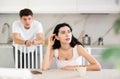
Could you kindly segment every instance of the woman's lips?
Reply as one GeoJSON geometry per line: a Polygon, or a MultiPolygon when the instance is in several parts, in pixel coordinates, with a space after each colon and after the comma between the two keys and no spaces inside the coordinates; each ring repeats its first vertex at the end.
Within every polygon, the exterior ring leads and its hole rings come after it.
{"type": "Polygon", "coordinates": [[[69,41],[71,39],[69,38],[65,39],[65,40],[69,41]]]}

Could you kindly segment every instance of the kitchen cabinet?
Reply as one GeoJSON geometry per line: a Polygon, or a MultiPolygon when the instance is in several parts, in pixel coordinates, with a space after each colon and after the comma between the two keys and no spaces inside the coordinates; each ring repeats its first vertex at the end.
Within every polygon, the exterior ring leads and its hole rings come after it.
{"type": "MultiPolygon", "coordinates": [[[[90,54],[101,64],[103,70],[104,69],[113,69],[114,67],[114,63],[109,61],[102,60],[101,55],[106,48],[107,47],[101,46],[85,46],[86,49],[89,53],[90,54]]],[[[87,60],[84,58],[83,58],[82,62],[83,60],[83,64],[89,64],[87,60]]]]}
{"type": "Polygon", "coordinates": [[[120,0],[17,0],[19,1],[15,0],[1,0],[0,7],[0,12],[3,13],[7,13],[5,12],[12,13],[18,13],[20,9],[24,8],[28,8],[32,9],[35,13],[118,13],[120,10],[120,0]]]}
{"type": "Polygon", "coordinates": [[[82,13],[116,13],[120,12],[120,1],[119,3],[120,0],[77,0],[77,12],[82,13]]]}
{"type": "Polygon", "coordinates": [[[24,8],[28,8],[32,9],[34,13],[118,13],[120,10],[120,0],[1,0],[0,5],[0,13],[18,13],[20,9],[24,8]]]}
{"type": "Polygon", "coordinates": [[[4,44],[1,45],[0,43],[0,67],[9,68],[14,68],[14,60],[13,53],[13,49],[12,45],[5,45],[7,44],[3,45],[4,44]]]}
{"type": "Polygon", "coordinates": [[[2,0],[0,4],[0,13],[17,13],[23,8],[28,8],[33,9],[31,10],[35,13],[65,13],[63,12],[67,13],[71,13],[76,11],[76,0],[2,0]]]}
{"type": "Polygon", "coordinates": [[[29,8],[31,8],[34,12],[41,13],[65,13],[63,12],[67,13],[71,13],[76,11],[76,0],[29,0],[29,8]]]}
{"type": "Polygon", "coordinates": [[[20,9],[24,8],[28,6],[28,0],[0,0],[0,13],[18,13],[20,9]]]}
{"type": "Polygon", "coordinates": [[[96,58],[101,65],[102,67],[102,69],[113,69],[114,67],[114,63],[113,63],[109,61],[102,60],[101,55],[106,48],[107,47],[101,47],[97,46],[99,47],[95,46],[97,47],[90,47],[91,49],[91,53],[94,58],[96,58]]]}

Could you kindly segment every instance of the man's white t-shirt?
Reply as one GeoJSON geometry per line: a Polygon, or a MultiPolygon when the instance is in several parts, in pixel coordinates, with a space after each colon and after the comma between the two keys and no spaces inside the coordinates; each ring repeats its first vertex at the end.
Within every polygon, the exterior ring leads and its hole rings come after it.
{"type": "MultiPolygon", "coordinates": [[[[32,21],[31,25],[29,29],[25,29],[23,23],[22,25],[21,21],[15,21],[12,26],[12,33],[19,33],[20,35],[20,39],[25,40],[33,40],[37,38],[36,35],[39,33],[43,33],[43,28],[41,23],[35,20],[33,20],[33,23],[32,21]]],[[[30,50],[28,51],[31,51],[33,47],[31,46],[27,48],[30,50]]],[[[14,42],[13,43],[14,45],[14,42]]]]}
{"type": "Polygon", "coordinates": [[[34,20],[31,25],[29,29],[25,29],[23,23],[22,25],[21,21],[16,21],[14,22],[12,27],[13,29],[12,28],[12,33],[19,33],[20,35],[20,39],[25,40],[31,40],[36,39],[36,34],[39,33],[43,33],[43,29],[41,23],[37,21],[34,20]]]}

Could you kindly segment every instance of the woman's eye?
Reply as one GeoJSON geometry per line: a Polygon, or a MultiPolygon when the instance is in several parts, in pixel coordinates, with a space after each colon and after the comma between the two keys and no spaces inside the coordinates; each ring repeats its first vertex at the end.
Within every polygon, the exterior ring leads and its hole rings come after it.
{"type": "Polygon", "coordinates": [[[61,34],[64,34],[66,32],[62,31],[61,34]]]}

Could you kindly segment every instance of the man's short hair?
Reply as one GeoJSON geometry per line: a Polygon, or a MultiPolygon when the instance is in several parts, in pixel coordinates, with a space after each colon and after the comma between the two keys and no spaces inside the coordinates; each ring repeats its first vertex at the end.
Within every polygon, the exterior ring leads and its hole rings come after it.
{"type": "Polygon", "coordinates": [[[25,16],[29,16],[29,15],[33,16],[33,13],[30,9],[26,8],[21,10],[20,9],[19,15],[20,17],[25,16]]]}

